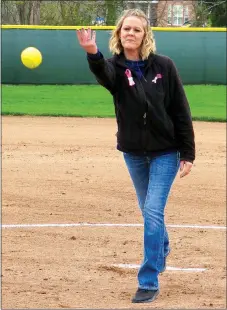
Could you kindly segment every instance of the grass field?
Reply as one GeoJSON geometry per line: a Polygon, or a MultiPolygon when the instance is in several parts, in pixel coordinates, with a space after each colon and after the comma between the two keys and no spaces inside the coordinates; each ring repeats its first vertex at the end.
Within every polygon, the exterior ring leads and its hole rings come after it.
{"type": "MultiPolygon", "coordinates": [[[[2,85],[2,115],[23,115],[56,116],[98,117],[114,117],[114,109],[111,96],[109,92],[99,85],[69,85],[65,86],[59,85],[46,85],[42,86],[26,85],[2,85]]],[[[184,87],[191,107],[192,115],[194,120],[215,121],[226,121],[226,86],[222,85],[218,86],[214,85],[192,85],[184,87]]]]}

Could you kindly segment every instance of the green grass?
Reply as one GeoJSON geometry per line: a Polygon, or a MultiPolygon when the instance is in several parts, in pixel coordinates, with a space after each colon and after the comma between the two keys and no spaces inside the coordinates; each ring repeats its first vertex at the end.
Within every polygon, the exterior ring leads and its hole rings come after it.
{"type": "MultiPolygon", "coordinates": [[[[98,85],[69,85],[65,86],[61,85],[42,85],[38,86],[32,85],[2,85],[2,115],[23,115],[56,116],[98,117],[114,117],[114,108],[111,95],[102,87],[98,85]]],[[[194,85],[192,86],[185,86],[185,90],[191,107],[192,115],[194,120],[215,121],[226,121],[226,86],[222,85],[218,86],[210,85],[194,85]]]]}

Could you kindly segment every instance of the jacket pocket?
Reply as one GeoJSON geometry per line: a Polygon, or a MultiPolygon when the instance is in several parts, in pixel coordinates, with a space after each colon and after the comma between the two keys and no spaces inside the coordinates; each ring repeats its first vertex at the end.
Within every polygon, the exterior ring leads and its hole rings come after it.
{"type": "Polygon", "coordinates": [[[165,94],[156,92],[152,97],[152,102],[148,102],[148,117],[149,125],[150,129],[158,135],[162,136],[162,137],[170,140],[170,141],[174,140],[174,125],[171,118],[167,112],[164,104],[165,94]]]}

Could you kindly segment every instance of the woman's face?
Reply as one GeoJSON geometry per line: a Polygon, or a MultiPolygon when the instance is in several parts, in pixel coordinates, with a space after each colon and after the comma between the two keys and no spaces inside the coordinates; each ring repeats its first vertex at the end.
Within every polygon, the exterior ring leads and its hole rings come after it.
{"type": "Polygon", "coordinates": [[[143,40],[145,33],[144,28],[144,24],[146,22],[144,19],[144,23],[139,17],[131,16],[124,19],[120,32],[120,37],[121,43],[124,49],[135,51],[135,50],[139,50],[143,40]]]}

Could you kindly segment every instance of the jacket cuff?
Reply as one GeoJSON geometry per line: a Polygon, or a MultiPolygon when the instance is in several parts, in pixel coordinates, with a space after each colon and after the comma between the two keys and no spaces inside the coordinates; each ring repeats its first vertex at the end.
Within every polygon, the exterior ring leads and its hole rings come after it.
{"type": "Polygon", "coordinates": [[[180,161],[185,161],[193,163],[195,159],[195,157],[190,156],[180,155],[180,161]]]}
{"type": "Polygon", "coordinates": [[[99,51],[95,54],[91,54],[87,53],[87,55],[88,59],[93,60],[101,60],[103,57],[102,53],[98,50],[99,51]]]}

